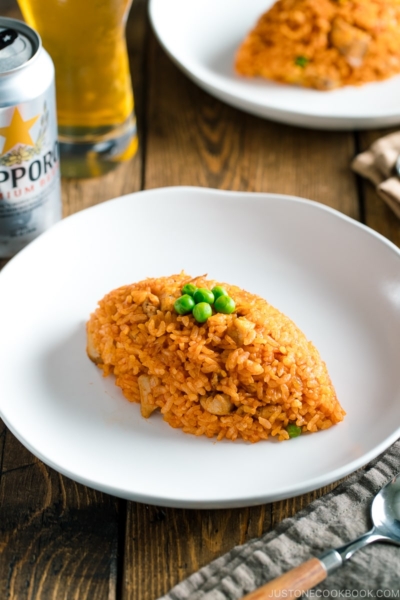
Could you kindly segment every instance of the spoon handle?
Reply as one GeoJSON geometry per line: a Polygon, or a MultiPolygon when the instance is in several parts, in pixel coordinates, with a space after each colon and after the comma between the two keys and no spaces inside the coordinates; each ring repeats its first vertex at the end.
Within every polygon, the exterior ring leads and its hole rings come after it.
{"type": "Polygon", "coordinates": [[[323,563],[318,558],[313,558],[291,570],[249,594],[244,597],[243,600],[266,600],[271,598],[275,599],[279,597],[285,597],[290,598],[295,596],[288,594],[283,595],[282,592],[303,592],[308,590],[316,585],[325,579],[327,575],[327,571],[323,563]]]}

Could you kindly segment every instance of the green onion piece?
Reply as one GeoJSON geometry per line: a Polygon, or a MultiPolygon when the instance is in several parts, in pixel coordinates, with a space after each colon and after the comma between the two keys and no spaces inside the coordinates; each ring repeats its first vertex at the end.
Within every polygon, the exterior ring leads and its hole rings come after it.
{"type": "Polygon", "coordinates": [[[298,67],[304,68],[310,61],[311,60],[304,56],[297,56],[295,60],[295,65],[300,66],[298,67]]]}

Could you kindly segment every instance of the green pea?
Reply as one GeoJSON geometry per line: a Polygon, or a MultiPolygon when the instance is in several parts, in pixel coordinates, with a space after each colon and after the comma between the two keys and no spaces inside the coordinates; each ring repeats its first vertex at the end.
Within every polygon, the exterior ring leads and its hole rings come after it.
{"type": "Polygon", "coordinates": [[[193,299],[190,295],[186,294],[177,299],[174,304],[174,308],[176,312],[180,315],[184,315],[190,313],[194,307],[195,303],[193,299]]]}
{"type": "Polygon", "coordinates": [[[189,294],[187,295],[193,296],[197,289],[197,287],[193,284],[189,283],[184,285],[181,291],[182,294],[184,295],[189,294]]]}
{"type": "Polygon", "coordinates": [[[302,431],[301,427],[297,426],[293,424],[289,424],[286,429],[289,435],[289,438],[293,438],[297,437],[301,435],[302,431]]]}
{"type": "Polygon", "coordinates": [[[221,313],[226,314],[230,314],[234,312],[236,307],[234,300],[230,297],[226,295],[222,295],[217,298],[214,305],[215,311],[221,313]]]}
{"type": "Polygon", "coordinates": [[[193,309],[193,315],[196,321],[200,323],[202,323],[206,322],[208,318],[212,315],[212,309],[209,303],[205,302],[201,302],[197,304],[196,304],[193,309]]]}
{"type": "Polygon", "coordinates": [[[205,303],[203,302],[210,304],[210,305],[214,303],[214,295],[211,290],[210,290],[206,288],[200,288],[195,291],[195,292],[193,297],[196,304],[201,303],[205,303]]]}
{"type": "Polygon", "coordinates": [[[310,59],[304,56],[297,56],[295,60],[295,65],[300,67],[303,68],[310,62],[310,59]]]}
{"type": "Polygon", "coordinates": [[[215,300],[221,296],[228,296],[228,294],[224,288],[220,286],[216,286],[211,290],[214,295],[215,300]]]}

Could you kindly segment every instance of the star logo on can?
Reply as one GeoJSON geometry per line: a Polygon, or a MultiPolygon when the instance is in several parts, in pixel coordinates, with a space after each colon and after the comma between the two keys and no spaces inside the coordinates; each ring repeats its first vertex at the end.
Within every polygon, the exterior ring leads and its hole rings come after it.
{"type": "Polygon", "coordinates": [[[39,118],[40,114],[25,121],[24,121],[17,107],[15,108],[9,125],[5,127],[0,127],[0,136],[5,138],[4,144],[1,153],[2,155],[6,154],[16,146],[21,145],[29,146],[33,147],[35,144],[30,134],[31,129],[39,118]]]}

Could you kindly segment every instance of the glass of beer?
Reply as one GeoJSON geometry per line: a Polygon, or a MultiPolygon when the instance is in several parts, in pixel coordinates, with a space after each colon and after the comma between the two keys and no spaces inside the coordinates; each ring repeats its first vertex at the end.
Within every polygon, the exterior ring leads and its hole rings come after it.
{"type": "Polygon", "coordinates": [[[137,145],[136,124],[133,107],[133,97],[125,36],[125,24],[132,0],[18,0],[25,20],[41,35],[44,48],[50,53],[55,65],[57,108],[62,175],[69,177],[88,177],[100,175],[108,171],[121,161],[129,159],[136,153],[137,145]]]}

